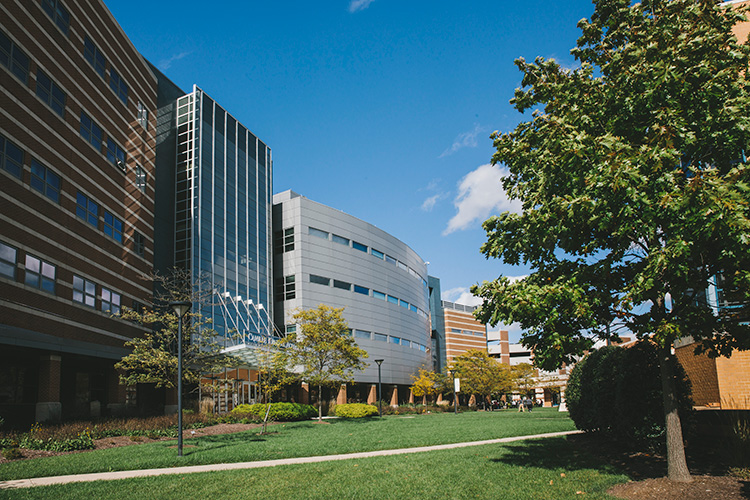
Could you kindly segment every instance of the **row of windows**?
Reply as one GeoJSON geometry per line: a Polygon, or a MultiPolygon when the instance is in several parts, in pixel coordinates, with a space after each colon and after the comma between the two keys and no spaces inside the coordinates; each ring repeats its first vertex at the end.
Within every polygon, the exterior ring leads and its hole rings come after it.
{"type": "Polygon", "coordinates": [[[407,272],[414,277],[422,281],[423,285],[427,287],[427,282],[412,268],[391,256],[373,248],[348,238],[312,227],[308,227],[309,234],[324,239],[329,240],[342,245],[347,246],[364,253],[368,253],[380,260],[383,260],[407,272]]]}
{"type": "MultiPolygon", "coordinates": [[[[84,57],[101,77],[106,80],[106,59],[103,53],[87,34],[84,39],[84,57]]],[[[128,94],[129,88],[117,71],[110,65],[109,83],[110,87],[118,98],[127,106],[128,94]]]]}
{"type": "Polygon", "coordinates": [[[70,15],[68,11],[59,0],[41,0],[41,5],[43,9],[60,29],[63,33],[67,35],[69,31],[70,15]]]}
{"type": "Polygon", "coordinates": [[[474,331],[468,330],[464,330],[453,328],[452,327],[451,332],[451,333],[455,333],[459,334],[470,335],[485,337],[485,333],[483,332],[474,331]]]}
{"type": "Polygon", "coordinates": [[[353,331],[355,339],[356,338],[371,340],[390,343],[404,346],[404,347],[417,349],[423,352],[426,352],[426,346],[403,338],[384,334],[356,329],[353,331]]]}
{"type": "MultiPolygon", "coordinates": [[[[310,274],[309,277],[310,282],[326,286],[330,286],[333,281],[333,287],[368,296],[370,296],[370,289],[362,286],[326,277],[310,274]]],[[[398,305],[406,309],[416,313],[422,317],[427,319],[427,314],[415,305],[395,297],[373,289],[372,292],[372,297],[398,305]]],[[[295,277],[291,275],[284,279],[291,277],[295,277]]]]}
{"type": "MultiPolygon", "coordinates": [[[[99,292],[97,296],[97,284],[74,274],[73,279],[73,301],[95,309],[98,297],[100,311],[119,314],[121,310],[121,295],[103,286],[99,286],[99,292]]],[[[57,266],[27,252],[23,260],[25,269],[24,276],[24,284],[39,289],[54,295],[56,291],[56,278],[57,266]]],[[[15,247],[0,242],[0,276],[16,281],[17,260],[19,252],[15,247]]]]}

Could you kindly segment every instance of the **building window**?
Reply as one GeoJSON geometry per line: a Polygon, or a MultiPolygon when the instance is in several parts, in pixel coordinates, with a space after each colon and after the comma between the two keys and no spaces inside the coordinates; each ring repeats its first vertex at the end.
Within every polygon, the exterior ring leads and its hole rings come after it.
{"type": "Polygon", "coordinates": [[[402,338],[401,341],[401,345],[408,348],[411,347],[411,341],[402,338]]]}
{"type": "Polygon", "coordinates": [[[103,138],[102,129],[82,110],[80,120],[80,135],[98,151],[101,152],[102,144],[102,136],[103,138]]]}
{"type": "Polygon", "coordinates": [[[390,343],[396,344],[400,344],[401,343],[401,339],[398,337],[391,336],[390,339],[390,343]]]}
{"type": "Polygon", "coordinates": [[[309,227],[309,234],[318,237],[325,239],[329,239],[329,233],[312,227],[309,227]]]}
{"type": "Polygon", "coordinates": [[[310,282],[322,285],[329,286],[330,284],[330,278],[322,277],[323,276],[313,275],[311,273],[310,278],[310,282]]]}
{"type": "Polygon", "coordinates": [[[358,285],[354,285],[354,292],[357,293],[370,296],[369,295],[369,289],[358,285]]]}
{"type": "Polygon", "coordinates": [[[123,221],[115,216],[110,212],[105,210],[103,220],[104,218],[104,223],[103,227],[105,235],[109,236],[121,244],[123,241],[123,221]]]}
{"type": "Polygon", "coordinates": [[[25,261],[25,283],[30,286],[40,289],[53,294],[55,293],[55,281],[56,267],[49,263],[31,255],[27,254],[25,261]]]}
{"type": "Polygon", "coordinates": [[[376,341],[387,342],[388,338],[388,336],[384,334],[376,333],[373,334],[373,339],[376,341]]]}
{"type": "Polygon", "coordinates": [[[346,238],[339,236],[335,234],[332,234],[332,240],[337,243],[347,246],[349,246],[350,240],[346,238]]]}
{"type": "Polygon", "coordinates": [[[408,309],[409,309],[409,303],[403,300],[400,300],[400,305],[405,308],[408,309]]]}
{"type": "Polygon", "coordinates": [[[77,302],[92,308],[95,308],[96,296],[96,285],[92,282],[81,277],[73,275],[73,300],[77,302]]]}
{"type": "Polygon", "coordinates": [[[93,42],[87,34],[84,40],[84,57],[92,66],[99,75],[103,78],[105,78],[106,60],[103,54],[93,42]]]}
{"type": "Polygon", "coordinates": [[[367,253],[368,251],[368,247],[362,244],[355,241],[352,242],[352,247],[360,251],[367,253]]]}
{"type": "Polygon", "coordinates": [[[64,117],[64,115],[66,104],[66,93],[41,70],[38,70],[36,77],[36,94],[61,117],[64,117]]]}
{"type": "Polygon", "coordinates": [[[354,336],[357,338],[367,339],[371,339],[371,333],[372,332],[355,329],[354,332],[354,336]]]}
{"type": "Polygon", "coordinates": [[[141,257],[145,257],[145,239],[143,235],[138,231],[134,231],[133,236],[133,243],[135,253],[141,257]]]}
{"type": "Polygon", "coordinates": [[[335,279],[334,278],[333,283],[334,288],[337,288],[349,291],[351,290],[351,285],[350,283],[341,281],[335,279]]]}
{"type": "Polygon", "coordinates": [[[30,184],[32,188],[38,191],[56,203],[59,203],[60,193],[60,177],[51,171],[46,167],[37,162],[36,160],[32,159],[31,164],[31,171],[30,184]]]}
{"type": "Polygon", "coordinates": [[[59,0],[41,0],[41,4],[43,9],[61,30],[67,35],[69,30],[69,24],[70,16],[68,11],[59,0]]]}
{"type": "Polygon", "coordinates": [[[371,248],[371,254],[376,257],[382,260],[384,259],[384,253],[377,250],[373,248],[371,248]]]}
{"type": "Polygon", "coordinates": [[[114,315],[119,315],[120,311],[121,297],[119,293],[116,293],[102,287],[101,298],[101,310],[104,312],[108,312],[114,315]]]}
{"type": "Polygon", "coordinates": [[[385,258],[386,262],[396,265],[396,259],[388,255],[386,255],[385,258]]]}
{"type": "Polygon", "coordinates": [[[6,36],[4,32],[0,31],[0,62],[5,66],[18,78],[26,85],[28,81],[29,69],[29,57],[13,42],[6,36]]]}
{"type": "Polygon", "coordinates": [[[387,298],[388,302],[395,304],[397,304],[399,303],[399,299],[393,296],[388,295],[387,298]]]}
{"type": "Polygon", "coordinates": [[[296,327],[295,323],[290,325],[285,325],[285,336],[295,335],[296,333],[296,327]]]}
{"type": "Polygon", "coordinates": [[[121,170],[125,171],[126,167],[126,163],[125,162],[126,158],[125,151],[110,138],[107,138],[107,149],[106,154],[108,162],[109,161],[114,165],[119,167],[121,170]]]}
{"type": "Polygon", "coordinates": [[[77,200],[76,215],[96,228],[98,228],[98,214],[99,208],[98,204],[79,191],[77,194],[77,200]]]}
{"type": "Polygon", "coordinates": [[[137,106],[137,120],[139,124],[144,127],[144,129],[148,130],[148,111],[139,100],[137,106]]]}
{"type": "Polygon", "coordinates": [[[120,99],[123,103],[127,105],[128,93],[128,86],[116,71],[114,68],[110,68],[110,87],[120,99]]]}
{"type": "Polygon", "coordinates": [[[16,269],[17,250],[13,247],[0,242],[0,275],[11,279],[15,279],[16,269]]]}
{"type": "Polygon", "coordinates": [[[283,253],[289,252],[294,250],[295,245],[294,244],[295,242],[294,227],[284,229],[283,231],[277,231],[275,234],[276,241],[275,243],[277,251],[279,250],[283,253]]]}
{"type": "Polygon", "coordinates": [[[145,170],[140,165],[136,165],[135,169],[136,185],[139,190],[145,193],[146,189],[147,181],[147,174],[145,170]]]}
{"type": "Polygon", "coordinates": [[[386,294],[383,293],[378,291],[373,290],[373,297],[382,300],[386,301],[386,294]]]}
{"type": "Polygon", "coordinates": [[[296,280],[294,275],[289,275],[282,278],[276,279],[276,301],[293,300],[296,296],[296,280]]]}
{"type": "Polygon", "coordinates": [[[16,177],[21,178],[23,159],[24,154],[22,149],[1,135],[0,136],[0,166],[7,171],[16,177]]]}

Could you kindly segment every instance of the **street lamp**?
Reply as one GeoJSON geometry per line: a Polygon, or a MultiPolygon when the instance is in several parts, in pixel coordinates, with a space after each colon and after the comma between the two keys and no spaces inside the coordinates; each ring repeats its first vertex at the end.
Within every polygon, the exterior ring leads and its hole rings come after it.
{"type": "Polygon", "coordinates": [[[169,306],[173,309],[178,318],[178,398],[178,456],[182,456],[183,447],[182,416],[182,318],[190,309],[193,303],[186,301],[177,301],[175,302],[170,302],[169,306]]]}
{"type": "Polygon", "coordinates": [[[382,417],[382,406],[381,383],[381,366],[384,360],[385,359],[376,359],[375,362],[377,363],[378,367],[378,401],[379,413],[379,417],[382,417]]]}

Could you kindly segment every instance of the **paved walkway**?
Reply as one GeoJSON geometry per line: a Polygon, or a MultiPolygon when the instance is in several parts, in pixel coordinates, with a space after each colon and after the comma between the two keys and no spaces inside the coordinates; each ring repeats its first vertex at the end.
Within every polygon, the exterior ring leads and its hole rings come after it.
{"type": "Polygon", "coordinates": [[[78,482],[86,482],[102,480],[112,480],[150,476],[204,472],[226,470],[249,469],[294,464],[300,464],[344,460],[425,452],[491,444],[506,443],[524,440],[563,436],[580,433],[582,431],[567,431],[551,433],[511,437],[488,440],[409,448],[383,450],[345,454],[281,459],[250,462],[212,464],[202,465],[166,468],[96,473],[23,479],[0,482],[0,489],[24,488],[78,482]]]}

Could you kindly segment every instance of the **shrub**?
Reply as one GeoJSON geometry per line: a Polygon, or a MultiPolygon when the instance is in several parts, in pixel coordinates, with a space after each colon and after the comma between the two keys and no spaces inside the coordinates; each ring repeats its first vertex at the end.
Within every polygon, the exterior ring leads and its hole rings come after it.
{"type": "Polygon", "coordinates": [[[21,451],[17,448],[6,448],[2,450],[2,456],[7,460],[13,460],[23,458],[21,451]]]}
{"type": "MultiPolygon", "coordinates": [[[[576,365],[569,378],[566,393],[566,400],[570,415],[578,429],[586,431],[599,431],[633,444],[662,445],[661,439],[665,431],[658,349],[653,343],[643,341],[629,348],[605,347],[591,353],[576,365]]],[[[683,426],[689,422],[692,403],[690,399],[690,386],[682,366],[675,361],[673,368],[675,375],[680,414],[683,419],[683,426]]]]}
{"type": "Polygon", "coordinates": [[[344,418],[362,418],[374,416],[379,414],[377,407],[372,405],[360,403],[351,403],[349,404],[340,404],[335,407],[335,415],[344,418]]]}
{"type": "MultiPolygon", "coordinates": [[[[282,402],[278,403],[270,403],[269,419],[275,421],[294,421],[305,420],[317,415],[317,410],[314,406],[295,403],[287,403],[282,402]]],[[[265,416],[267,404],[255,404],[251,405],[243,404],[234,408],[230,414],[250,414],[254,415],[262,420],[265,416]]]]}

